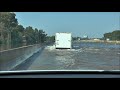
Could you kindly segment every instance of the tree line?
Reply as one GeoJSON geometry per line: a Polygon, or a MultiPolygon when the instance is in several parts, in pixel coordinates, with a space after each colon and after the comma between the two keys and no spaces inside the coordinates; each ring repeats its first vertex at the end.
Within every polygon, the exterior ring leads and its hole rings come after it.
{"type": "Polygon", "coordinates": [[[16,19],[16,14],[12,12],[0,12],[0,44],[18,44],[27,42],[25,43],[29,44],[44,43],[46,39],[47,35],[42,29],[37,29],[36,27],[34,30],[32,26],[29,26],[25,28],[21,25],[19,24],[17,18],[16,19]]]}
{"type": "Polygon", "coordinates": [[[120,30],[115,30],[115,31],[107,33],[104,34],[104,38],[106,41],[107,38],[111,40],[120,40],[120,30]]]}

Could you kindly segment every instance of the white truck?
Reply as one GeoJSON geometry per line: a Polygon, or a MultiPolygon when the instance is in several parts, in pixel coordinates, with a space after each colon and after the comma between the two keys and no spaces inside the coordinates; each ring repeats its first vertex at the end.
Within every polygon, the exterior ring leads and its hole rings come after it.
{"type": "Polygon", "coordinates": [[[65,32],[61,33],[56,33],[55,38],[55,48],[58,49],[71,49],[72,47],[72,37],[71,33],[68,33],[65,32]]]}

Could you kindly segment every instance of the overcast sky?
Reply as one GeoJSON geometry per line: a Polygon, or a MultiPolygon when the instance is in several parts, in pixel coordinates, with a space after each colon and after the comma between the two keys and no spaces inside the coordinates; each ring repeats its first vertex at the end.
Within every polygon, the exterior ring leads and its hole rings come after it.
{"type": "Polygon", "coordinates": [[[19,24],[23,25],[24,27],[31,26],[34,28],[42,29],[49,35],[53,35],[57,32],[72,32],[73,37],[74,36],[78,36],[83,37],[84,35],[88,35],[88,37],[92,38],[96,38],[103,37],[103,34],[107,32],[111,32],[117,29],[119,29],[119,17],[120,13],[118,12],[14,12],[16,13],[16,17],[18,20],[19,24]]]}

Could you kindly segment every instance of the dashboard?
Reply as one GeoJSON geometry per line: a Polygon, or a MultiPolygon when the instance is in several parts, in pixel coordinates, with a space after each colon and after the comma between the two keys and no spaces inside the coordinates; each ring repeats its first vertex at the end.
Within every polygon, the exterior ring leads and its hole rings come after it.
{"type": "Polygon", "coordinates": [[[120,78],[120,72],[118,71],[11,71],[5,72],[7,71],[1,71],[0,74],[0,78],[120,78]]]}

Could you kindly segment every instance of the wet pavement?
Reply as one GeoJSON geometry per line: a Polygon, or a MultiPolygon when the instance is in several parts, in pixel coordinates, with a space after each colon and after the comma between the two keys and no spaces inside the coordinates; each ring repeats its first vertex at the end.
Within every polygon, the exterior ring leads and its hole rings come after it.
{"type": "Polygon", "coordinates": [[[85,47],[85,44],[83,48],[79,43],[79,46],[75,46],[74,44],[74,48],[69,50],[70,49],[62,49],[64,50],[55,49],[55,47],[53,46],[48,46],[44,48],[41,52],[39,52],[28,60],[21,65],[19,66],[15,69],[13,70],[119,70],[120,68],[120,49],[118,48],[106,48],[90,47],[91,46],[85,47]]]}

